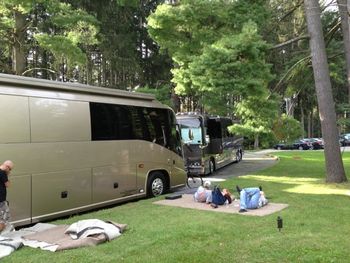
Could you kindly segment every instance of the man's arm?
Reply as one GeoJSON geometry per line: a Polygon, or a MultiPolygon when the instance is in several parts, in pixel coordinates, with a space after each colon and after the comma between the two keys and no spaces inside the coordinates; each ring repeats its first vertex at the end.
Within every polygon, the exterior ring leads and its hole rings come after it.
{"type": "Polygon", "coordinates": [[[8,176],[5,172],[1,170],[0,173],[0,183],[3,183],[4,184],[6,188],[10,186],[10,181],[8,180],[8,176]]]}

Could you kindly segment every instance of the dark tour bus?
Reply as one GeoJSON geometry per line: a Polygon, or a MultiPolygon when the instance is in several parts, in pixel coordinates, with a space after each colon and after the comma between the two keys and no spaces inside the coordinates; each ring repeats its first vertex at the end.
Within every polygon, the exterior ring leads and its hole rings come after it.
{"type": "Polygon", "coordinates": [[[190,175],[203,175],[210,174],[217,169],[233,162],[239,162],[242,158],[243,152],[242,148],[243,138],[239,136],[230,133],[226,127],[233,125],[233,121],[230,118],[217,116],[209,116],[196,113],[178,113],[176,117],[177,121],[180,126],[183,145],[185,165],[190,175]]]}

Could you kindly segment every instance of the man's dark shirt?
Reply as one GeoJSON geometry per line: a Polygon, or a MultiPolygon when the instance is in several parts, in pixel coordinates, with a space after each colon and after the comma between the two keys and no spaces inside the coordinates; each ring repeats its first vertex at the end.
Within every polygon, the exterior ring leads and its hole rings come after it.
{"type": "Polygon", "coordinates": [[[0,202],[6,201],[7,191],[5,184],[8,180],[8,177],[6,172],[0,169],[0,202]]]}

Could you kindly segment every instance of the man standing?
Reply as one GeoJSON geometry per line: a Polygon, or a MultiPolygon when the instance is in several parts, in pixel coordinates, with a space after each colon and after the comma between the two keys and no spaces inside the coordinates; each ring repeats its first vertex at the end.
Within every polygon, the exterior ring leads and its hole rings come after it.
{"type": "Polygon", "coordinates": [[[10,183],[8,179],[8,177],[10,173],[14,166],[13,162],[9,160],[6,161],[0,165],[0,232],[2,232],[5,228],[7,223],[9,222],[10,216],[8,201],[6,200],[7,194],[7,187],[9,187],[10,183]]]}

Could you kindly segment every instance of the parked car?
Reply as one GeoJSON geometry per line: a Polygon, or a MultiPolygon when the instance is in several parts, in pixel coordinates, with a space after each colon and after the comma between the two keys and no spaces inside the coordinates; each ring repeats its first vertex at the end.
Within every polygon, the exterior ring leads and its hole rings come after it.
{"type": "Polygon", "coordinates": [[[306,138],[302,140],[309,142],[311,145],[310,149],[316,150],[320,149],[324,149],[324,144],[323,139],[319,138],[306,138]]]}
{"type": "Polygon", "coordinates": [[[295,149],[304,150],[308,150],[313,148],[312,142],[308,140],[304,139],[301,139],[296,141],[292,144],[295,146],[295,149]]]}
{"type": "Polygon", "coordinates": [[[294,149],[294,148],[293,144],[277,143],[279,144],[277,144],[272,148],[279,150],[287,150],[294,149]]]}
{"type": "Polygon", "coordinates": [[[274,146],[275,149],[282,150],[292,150],[296,149],[301,150],[307,150],[312,148],[312,143],[309,141],[303,140],[305,139],[299,139],[301,140],[296,140],[294,143],[290,144],[283,143],[279,143],[274,146]]]}
{"type": "Polygon", "coordinates": [[[344,134],[340,135],[340,137],[339,141],[342,147],[343,146],[349,146],[350,144],[350,133],[346,133],[348,134],[344,134]]]}
{"type": "Polygon", "coordinates": [[[322,138],[313,138],[314,140],[313,145],[314,143],[314,149],[324,149],[324,142],[322,138]]]}

